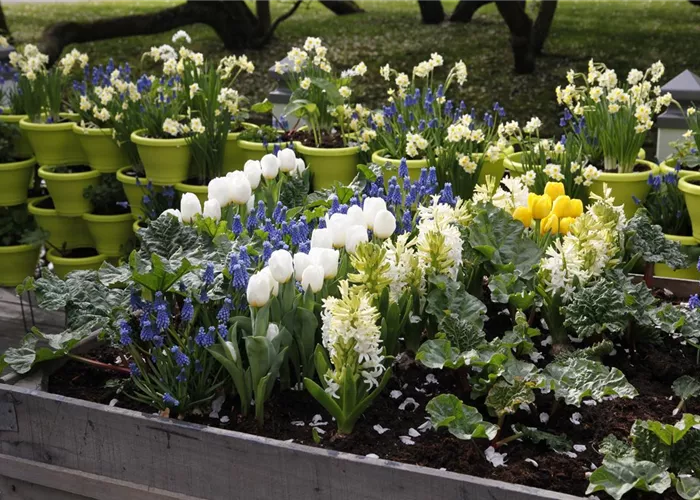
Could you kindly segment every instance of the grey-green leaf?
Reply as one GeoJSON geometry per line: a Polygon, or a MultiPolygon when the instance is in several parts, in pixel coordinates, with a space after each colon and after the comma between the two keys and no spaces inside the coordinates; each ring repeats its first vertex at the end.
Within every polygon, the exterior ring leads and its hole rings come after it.
{"type": "Polygon", "coordinates": [[[646,492],[662,493],[671,486],[671,476],[668,471],[652,462],[646,461],[639,461],[631,457],[604,459],[602,466],[595,470],[589,478],[590,483],[585,494],[591,494],[598,491],[604,491],[617,500],[621,499],[625,494],[633,489],[637,489],[646,492]]]}
{"type": "Polygon", "coordinates": [[[485,421],[477,409],[466,405],[456,396],[449,394],[443,394],[432,399],[426,406],[426,410],[430,416],[430,421],[436,429],[443,427],[447,427],[449,432],[459,439],[466,440],[470,440],[474,438],[486,438],[490,440],[494,438],[498,431],[498,426],[485,421]]]}

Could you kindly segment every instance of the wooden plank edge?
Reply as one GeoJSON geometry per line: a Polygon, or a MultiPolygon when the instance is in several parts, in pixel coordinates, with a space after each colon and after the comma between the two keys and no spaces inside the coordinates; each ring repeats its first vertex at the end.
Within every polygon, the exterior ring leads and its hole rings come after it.
{"type": "Polygon", "coordinates": [[[58,466],[15,457],[0,453],[0,475],[64,492],[102,500],[200,500],[195,497],[179,494],[124,481],[58,466]]]}
{"type": "Polygon", "coordinates": [[[261,436],[160,417],[156,414],[143,413],[123,408],[112,407],[91,402],[22,387],[0,384],[0,393],[17,394],[26,397],[42,398],[83,408],[89,411],[106,413],[134,419],[136,423],[167,433],[205,433],[217,438],[234,439],[242,441],[252,446],[261,446],[288,450],[310,458],[344,462],[350,465],[369,465],[388,471],[399,471],[414,476],[414,480],[432,479],[440,481],[451,481],[470,484],[490,491],[493,498],[509,498],[510,494],[517,498],[524,498],[551,500],[582,500],[579,497],[549,490],[490,479],[449,471],[443,471],[422,466],[397,462],[391,460],[379,459],[278,440],[261,436]],[[504,495],[494,496],[496,491],[504,495]]]}

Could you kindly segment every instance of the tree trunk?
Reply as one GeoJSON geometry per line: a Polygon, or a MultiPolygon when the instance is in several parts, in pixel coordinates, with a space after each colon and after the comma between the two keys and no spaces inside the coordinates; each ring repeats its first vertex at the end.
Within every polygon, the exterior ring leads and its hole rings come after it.
{"type": "Polygon", "coordinates": [[[532,29],[532,40],[533,50],[535,54],[539,54],[542,52],[543,46],[547,38],[557,6],[557,0],[542,0],[540,4],[539,12],[532,29]]]}
{"type": "Polygon", "coordinates": [[[422,21],[425,24],[441,24],[445,19],[445,12],[440,0],[419,0],[418,3],[420,8],[422,21]]]}
{"type": "Polygon", "coordinates": [[[472,19],[476,11],[481,7],[493,1],[494,0],[460,0],[451,15],[449,19],[452,22],[456,22],[469,23],[472,19]]]}
{"type": "Polygon", "coordinates": [[[523,5],[519,2],[503,1],[496,1],[497,8],[509,28],[511,35],[511,44],[514,56],[515,70],[516,73],[530,73],[534,71],[535,65],[535,61],[532,49],[531,37],[532,35],[532,22],[526,13],[523,5]]]}
{"type": "Polygon", "coordinates": [[[0,6],[0,34],[2,34],[7,37],[10,38],[10,31],[7,24],[3,9],[1,3],[0,6]]]}
{"type": "Polygon", "coordinates": [[[271,21],[270,2],[267,0],[256,0],[256,12],[258,24],[257,34],[260,36],[264,35],[266,32],[270,30],[271,25],[271,21]]]}
{"type": "Polygon", "coordinates": [[[345,15],[366,12],[354,1],[342,1],[324,0],[320,0],[320,3],[329,9],[337,15],[345,15]]]}

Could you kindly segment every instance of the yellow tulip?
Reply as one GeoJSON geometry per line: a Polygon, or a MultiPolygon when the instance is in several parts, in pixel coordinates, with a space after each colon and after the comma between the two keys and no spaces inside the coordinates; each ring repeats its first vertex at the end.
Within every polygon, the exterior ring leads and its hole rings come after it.
{"type": "Polygon", "coordinates": [[[570,203],[568,216],[575,218],[580,216],[583,212],[583,207],[582,200],[578,199],[571,199],[570,203]]]}
{"type": "Polygon", "coordinates": [[[559,233],[559,219],[557,215],[553,212],[542,219],[540,227],[540,234],[543,235],[550,232],[554,234],[559,233]]]}
{"type": "Polygon", "coordinates": [[[530,208],[522,206],[516,208],[513,213],[513,218],[518,221],[522,222],[525,227],[530,227],[532,223],[532,212],[530,208]]]}
{"type": "Polygon", "coordinates": [[[551,211],[552,207],[552,201],[550,195],[545,194],[538,197],[534,202],[532,210],[533,218],[537,220],[545,218],[551,211]]]}
{"type": "Polygon", "coordinates": [[[571,210],[570,205],[571,200],[569,196],[565,195],[559,195],[554,201],[552,207],[552,212],[556,214],[560,219],[564,217],[568,216],[571,210]]]}
{"type": "Polygon", "coordinates": [[[532,211],[535,203],[539,197],[540,196],[535,193],[531,192],[528,195],[528,208],[532,211]]]}
{"type": "Polygon", "coordinates": [[[563,235],[564,235],[568,234],[570,229],[570,225],[574,222],[575,218],[571,217],[564,217],[559,220],[559,233],[563,235]]]}
{"type": "Polygon", "coordinates": [[[549,195],[552,200],[554,200],[559,196],[565,195],[565,188],[562,182],[548,182],[545,187],[544,192],[545,194],[549,195]]]}

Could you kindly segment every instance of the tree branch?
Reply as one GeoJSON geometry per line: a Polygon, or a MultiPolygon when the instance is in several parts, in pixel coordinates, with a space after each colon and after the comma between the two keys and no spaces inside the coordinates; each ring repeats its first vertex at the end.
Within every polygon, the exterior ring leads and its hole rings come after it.
{"type": "Polygon", "coordinates": [[[303,0],[297,0],[289,11],[279,17],[275,20],[267,33],[259,40],[255,43],[254,47],[259,48],[267,44],[272,37],[274,32],[277,28],[282,22],[290,17],[294,14],[301,4],[303,0]]]}

